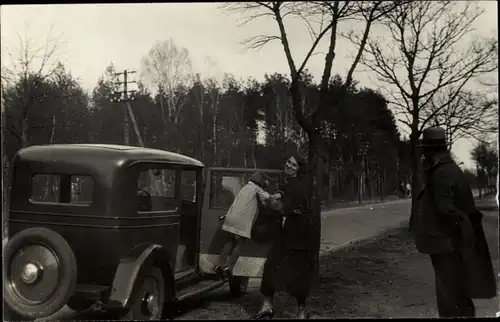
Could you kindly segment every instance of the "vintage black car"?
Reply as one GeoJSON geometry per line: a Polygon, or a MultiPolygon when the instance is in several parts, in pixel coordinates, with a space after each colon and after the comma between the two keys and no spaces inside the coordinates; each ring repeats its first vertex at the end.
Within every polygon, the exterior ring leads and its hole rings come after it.
{"type": "MultiPolygon", "coordinates": [[[[219,277],[213,272],[226,234],[220,230],[220,216],[224,215],[241,187],[256,169],[205,168],[202,163],[190,157],[154,149],[115,145],[85,144],[61,144],[29,147],[19,151],[14,158],[8,222],[9,240],[4,251],[4,303],[15,316],[25,320],[46,317],[58,311],[65,305],[76,311],[100,309],[118,318],[140,320],[161,318],[169,315],[176,302],[227,285],[234,296],[239,296],[246,291],[250,277],[261,276],[266,253],[275,231],[281,223],[281,218],[270,210],[261,211],[254,228],[253,241],[243,252],[230,278],[219,277]]],[[[282,179],[281,171],[260,169],[277,179],[275,185],[282,179]]]]}

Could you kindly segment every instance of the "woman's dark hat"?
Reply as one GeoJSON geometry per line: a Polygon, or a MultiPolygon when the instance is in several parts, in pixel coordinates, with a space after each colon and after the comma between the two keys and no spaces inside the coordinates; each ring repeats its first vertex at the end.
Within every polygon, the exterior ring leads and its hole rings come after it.
{"type": "Polygon", "coordinates": [[[423,130],[422,135],[422,139],[418,142],[417,146],[425,148],[428,147],[444,147],[450,145],[446,140],[446,133],[444,129],[440,127],[434,126],[436,127],[430,127],[423,130]]]}

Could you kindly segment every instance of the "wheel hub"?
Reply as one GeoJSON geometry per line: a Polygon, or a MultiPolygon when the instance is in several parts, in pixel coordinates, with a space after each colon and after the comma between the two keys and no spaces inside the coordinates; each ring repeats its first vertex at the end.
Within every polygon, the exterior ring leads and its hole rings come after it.
{"type": "Polygon", "coordinates": [[[39,277],[42,270],[42,268],[38,263],[34,263],[30,262],[24,266],[20,275],[21,280],[26,284],[31,284],[35,282],[39,277]]]}
{"type": "Polygon", "coordinates": [[[24,247],[14,254],[10,263],[8,284],[14,291],[20,301],[32,304],[42,303],[51,297],[56,290],[60,279],[60,268],[57,256],[50,249],[43,245],[37,244],[33,244],[24,247]]]}
{"type": "Polygon", "coordinates": [[[152,294],[150,293],[146,293],[143,299],[143,313],[149,316],[153,316],[156,315],[159,309],[157,298],[152,294]]]}

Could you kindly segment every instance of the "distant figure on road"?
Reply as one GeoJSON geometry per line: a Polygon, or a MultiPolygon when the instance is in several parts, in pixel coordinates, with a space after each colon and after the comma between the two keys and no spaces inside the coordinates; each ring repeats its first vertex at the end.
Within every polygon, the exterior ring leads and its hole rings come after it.
{"type": "Polygon", "coordinates": [[[406,189],[407,197],[411,197],[411,184],[409,183],[406,184],[406,189]]]}
{"type": "Polygon", "coordinates": [[[472,298],[492,298],[496,296],[496,282],[490,255],[482,226],[482,215],[476,208],[472,192],[468,182],[460,167],[455,163],[448,151],[444,128],[436,127],[424,129],[421,144],[424,153],[425,185],[417,198],[419,203],[410,219],[410,230],[414,235],[416,246],[419,252],[430,255],[435,274],[437,304],[440,317],[475,317],[475,308],[472,298]]]}
{"type": "Polygon", "coordinates": [[[285,167],[286,183],[280,188],[282,197],[282,213],[285,218],[284,224],[278,233],[268,254],[263,273],[260,291],[264,297],[260,310],[254,318],[258,319],[271,318],[274,314],[273,299],[275,292],[286,291],[297,300],[297,318],[305,320],[308,316],[306,309],[306,301],[313,283],[318,273],[318,267],[321,227],[321,220],[319,215],[314,213],[310,207],[309,195],[307,189],[307,184],[304,179],[307,166],[304,160],[298,156],[292,156],[286,162],[285,167]]]}
{"type": "Polygon", "coordinates": [[[399,187],[400,194],[400,198],[405,198],[407,196],[406,187],[403,181],[401,181],[399,187]]]}

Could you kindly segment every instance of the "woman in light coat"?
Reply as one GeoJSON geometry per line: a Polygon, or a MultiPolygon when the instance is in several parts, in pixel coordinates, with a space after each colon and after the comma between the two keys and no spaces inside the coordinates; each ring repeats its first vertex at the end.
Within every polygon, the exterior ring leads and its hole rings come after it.
{"type": "Polygon", "coordinates": [[[221,252],[219,259],[219,265],[215,266],[215,271],[225,277],[229,276],[241,253],[243,247],[247,240],[251,238],[251,232],[258,215],[260,204],[268,204],[272,198],[278,198],[278,196],[272,196],[263,189],[268,185],[266,183],[267,179],[263,173],[257,172],[251,176],[251,177],[246,185],[239,191],[227,213],[224,217],[224,221],[221,229],[225,231],[230,235],[221,252]]]}

